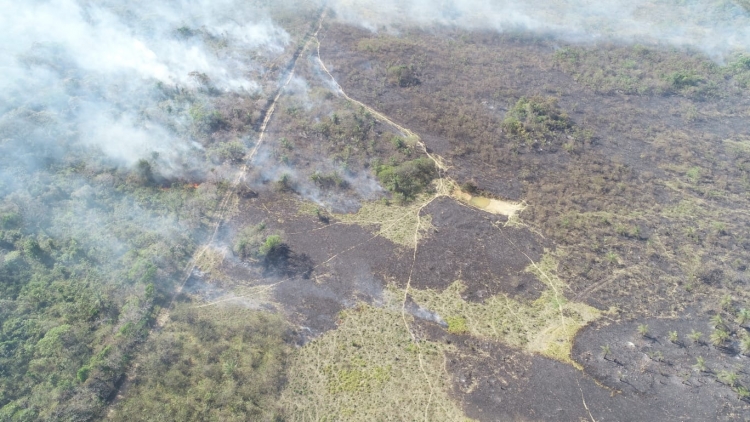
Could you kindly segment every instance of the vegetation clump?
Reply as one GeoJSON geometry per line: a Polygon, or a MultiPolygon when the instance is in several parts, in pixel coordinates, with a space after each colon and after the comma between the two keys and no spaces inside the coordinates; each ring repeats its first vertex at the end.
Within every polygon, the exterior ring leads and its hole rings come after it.
{"type": "Polygon", "coordinates": [[[235,238],[233,250],[241,259],[247,259],[262,260],[266,261],[275,259],[282,249],[287,248],[280,234],[268,234],[264,222],[254,226],[249,226],[242,229],[235,238]]]}
{"type": "Polygon", "coordinates": [[[503,130],[510,138],[531,148],[543,148],[562,141],[560,135],[569,132],[573,127],[573,123],[566,113],[560,110],[557,105],[557,101],[553,98],[533,97],[521,97],[507,113],[502,125],[503,130]]]}
{"type": "Polygon", "coordinates": [[[421,157],[416,159],[407,161],[394,165],[381,165],[376,168],[376,173],[379,180],[384,187],[393,193],[397,200],[403,203],[413,200],[417,195],[426,190],[430,183],[437,175],[437,170],[434,162],[428,158],[421,157]]]}
{"type": "Polygon", "coordinates": [[[392,85],[398,86],[403,88],[413,86],[420,84],[420,81],[418,77],[418,73],[413,65],[398,65],[396,66],[392,66],[387,69],[387,82],[392,85]]]}
{"type": "Polygon", "coordinates": [[[468,330],[466,318],[461,316],[454,316],[452,317],[447,317],[446,322],[448,325],[448,332],[455,334],[461,334],[467,332],[468,330]]]}
{"type": "Polygon", "coordinates": [[[277,399],[283,385],[283,370],[290,348],[287,342],[287,326],[277,315],[230,305],[217,308],[196,308],[186,304],[179,304],[170,314],[171,321],[161,330],[155,333],[139,356],[136,378],[125,400],[118,405],[113,414],[113,421],[141,420],[146,415],[159,415],[162,420],[175,421],[198,420],[272,420],[280,415],[277,399]]]}
{"type": "Polygon", "coordinates": [[[337,172],[325,173],[321,173],[317,171],[310,176],[310,180],[316,185],[322,189],[334,189],[332,188],[344,189],[349,186],[348,182],[337,172]]]}

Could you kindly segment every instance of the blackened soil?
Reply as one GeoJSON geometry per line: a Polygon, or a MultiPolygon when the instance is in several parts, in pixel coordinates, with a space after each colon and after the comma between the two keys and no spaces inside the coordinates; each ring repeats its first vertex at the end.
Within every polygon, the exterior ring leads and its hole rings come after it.
{"type": "Polygon", "coordinates": [[[505,217],[497,216],[473,209],[448,198],[439,198],[423,210],[432,217],[432,225],[436,228],[419,245],[411,286],[422,289],[427,288],[441,290],[460,279],[467,284],[466,299],[480,301],[485,298],[500,293],[532,299],[537,298],[545,287],[536,277],[524,271],[531,261],[539,261],[543,250],[537,236],[525,229],[504,228],[505,217]]]}
{"type": "MultiPolygon", "coordinates": [[[[453,375],[452,394],[462,405],[467,416],[482,421],[535,420],[540,421],[686,421],[729,420],[746,420],[749,416],[745,405],[730,394],[720,394],[717,390],[723,387],[714,382],[706,381],[691,387],[675,379],[652,380],[646,383],[633,377],[633,384],[652,386],[644,391],[637,391],[624,385],[612,385],[589,373],[592,364],[585,363],[586,372],[575,369],[570,365],[510,348],[495,342],[481,340],[467,336],[449,334],[436,324],[422,323],[419,328],[431,340],[452,344],[457,350],[446,356],[446,369],[453,375]]],[[[627,371],[622,365],[606,360],[605,365],[616,367],[615,371],[627,371]]],[[[641,378],[653,377],[651,373],[640,373],[641,378]]],[[[594,335],[591,329],[581,336],[594,335]]],[[[598,345],[594,354],[600,355],[598,345]]]]}
{"type": "MultiPolygon", "coordinates": [[[[709,345],[708,334],[714,330],[706,317],[695,317],[690,312],[677,319],[650,319],[639,321],[602,322],[586,328],[577,336],[572,356],[584,367],[585,372],[607,387],[621,391],[623,395],[649,411],[642,420],[750,420],[750,403],[739,400],[733,388],[719,380],[722,371],[737,373],[736,385],[747,385],[750,380],[750,358],[738,355],[737,338],[741,333],[735,331],[725,347],[719,348],[709,345]],[[705,333],[702,340],[697,342],[687,338],[693,330],[705,333]],[[648,325],[648,332],[645,337],[638,332],[639,325],[648,325]],[[701,369],[695,364],[700,356],[705,360],[705,368],[701,369]],[[678,332],[677,342],[670,341],[669,332],[678,332]],[[605,358],[602,347],[609,347],[609,352],[605,358]]],[[[623,420],[629,413],[624,413],[619,420],[623,420]]]]}
{"type": "Polygon", "coordinates": [[[421,243],[413,261],[413,251],[374,234],[377,227],[362,227],[329,220],[327,224],[316,216],[298,213],[299,203],[287,195],[261,190],[257,197],[242,199],[240,206],[241,212],[222,232],[221,240],[228,255],[224,261],[222,272],[240,285],[273,285],[274,301],[280,303],[294,323],[306,328],[314,334],[335,328],[339,312],[361,301],[378,304],[385,284],[391,282],[403,287],[412,273],[412,288],[431,288],[439,291],[460,279],[467,285],[466,300],[479,300],[500,293],[532,299],[537,298],[544,285],[524,270],[531,261],[541,258],[542,246],[528,230],[502,227],[505,219],[464,206],[449,198],[439,198],[422,211],[431,215],[434,228],[421,243]],[[284,254],[277,260],[263,262],[243,261],[231,254],[232,236],[245,226],[254,226],[264,222],[267,234],[280,233],[284,240],[284,254]]]}
{"type": "MultiPolygon", "coordinates": [[[[273,301],[281,304],[291,321],[313,335],[335,328],[338,314],[343,309],[362,301],[369,303],[377,302],[381,297],[387,270],[404,274],[408,263],[397,260],[400,250],[389,241],[374,235],[367,228],[339,223],[325,223],[315,216],[300,214],[298,210],[299,202],[287,195],[262,190],[258,197],[243,200],[240,205],[241,212],[232,222],[228,232],[235,233],[244,226],[254,226],[264,222],[267,234],[280,233],[284,241],[284,255],[269,262],[242,261],[233,255],[225,259],[222,272],[240,285],[273,285],[273,301]]],[[[231,249],[231,235],[225,239],[227,249],[231,249]]]]}

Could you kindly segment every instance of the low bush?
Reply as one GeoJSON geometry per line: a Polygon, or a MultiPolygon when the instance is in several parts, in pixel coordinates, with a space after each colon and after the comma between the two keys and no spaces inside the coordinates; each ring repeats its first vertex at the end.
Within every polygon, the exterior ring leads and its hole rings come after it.
{"type": "Polygon", "coordinates": [[[376,167],[376,173],[379,180],[384,187],[393,193],[400,201],[408,201],[414,199],[414,197],[425,190],[437,175],[436,167],[433,161],[427,158],[420,158],[395,165],[381,165],[376,167]]]}

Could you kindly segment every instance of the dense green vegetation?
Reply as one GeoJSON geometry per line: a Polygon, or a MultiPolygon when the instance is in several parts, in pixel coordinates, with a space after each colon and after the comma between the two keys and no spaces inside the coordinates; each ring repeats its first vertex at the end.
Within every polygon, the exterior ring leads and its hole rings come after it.
{"type": "Polygon", "coordinates": [[[241,160],[247,147],[241,141],[228,141],[223,134],[230,130],[248,130],[252,121],[251,111],[229,113],[206,89],[185,90],[157,84],[147,95],[156,95],[162,100],[158,107],[143,105],[151,121],[171,128],[173,133],[164,136],[183,136],[202,144],[203,149],[171,151],[139,150],[140,160],[129,166],[86,144],[51,111],[32,111],[23,103],[0,118],[0,420],[19,421],[46,420],[89,420],[99,418],[146,337],[161,308],[167,305],[184,276],[185,267],[197,244],[204,242],[215,217],[219,201],[229,188],[219,167],[241,160]]]}
{"type": "MultiPolygon", "coordinates": [[[[229,92],[205,72],[189,72],[190,83],[162,83],[125,65],[109,74],[107,69],[79,68],[77,52],[62,41],[51,46],[39,41],[18,59],[31,76],[29,87],[10,77],[0,106],[0,421],[64,420],[69,421],[100,420],[142,349],[151,350],[150,332],[185,280],[189,262],[198,245],[204,244],[218,221],[224,217],[226,204],[219,201],[233,190],[231,184],[266,109],[264,88],[229,92]]],[[[252,341],[268,350],[285,341],[285,328],[275,318],[237,312],[220,333],[228,333],[244,320],[257,321],[256,334],[229,338],[252,341]]],[[[175,30],[176,38],[212,55],[249,53],[206,27],[183,26],[175,30]]],[[[273,16],[292,26],[289,42],[299,42],[310,24],[309,9],[295,5],[293,9],[281,5],[273,16]]],[[[277,51],[256,60],[274,90],[280,66],[291,54],[277,51]]],[[[284,355],[254,354],[248,349],[247,359],[266,359],[251,364],[273,372],[284,355]]],[[[151,25],[146,17],[117,6],[133,29],[151,25]]],[[[264,254],[273,255],[278,247],[272,235],[262,245],[264,254]]],[[[258,399],[266,392],[261,385],[252,401],[270,409],[258,399]]],[[[253,81],[257,75],[249,72],[242,76],[253,81]]],[[[109,13],[93,5],[94,13],[109,13]]],[[[264,385],[275,386],[273,377],[264,385]]]]}
{"type": "Polygon", "coordinates": [[[383,186],[394,194],[395,199],[402,203],[413,199],[428,187],[430,182],[438,175],[434,163],[430,158],[421,157],[416,159],[405,161],[401,163],[393,165],[381,165],[376,168],[377,177],[383,186]]]}
{"type": "Polygon", "coordinates": [[[233,305],[197,309],[190,303],[180,303],[170,314],[170,320],[163,330],[156,333],[139,355],[136,379],[127,393],[127,397],[115,410],[114,421],[148,420],[153,421],[179,421],[202,420],[238,421],[254,420],[259,421],[278,420],[279,405],[273,401],[282,387],[284,363],[289,352],[286,325],[278,316],[233,305]]]}
{"type": "Polygon", "coordinates": [[[3,211],[0,235],[0,323],[0,420],[85,419],[95,416],[109,398],[133,355],[135,348],[145,337],[155,313],[173,289],[200,233],[200,216],[208,213],[216,197],[216,190],[177,187],[167,190],[135,184],[128,174],[87,168],[62,166],[28,179],[23,187],[5,196],[0,206],[3,211]]]}

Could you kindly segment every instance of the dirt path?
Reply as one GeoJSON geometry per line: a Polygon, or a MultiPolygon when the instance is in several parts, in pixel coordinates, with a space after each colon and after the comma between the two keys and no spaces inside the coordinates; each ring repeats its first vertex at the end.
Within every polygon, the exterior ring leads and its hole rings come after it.
{"type": "Polygon", "coordinates": [[[522,202],[512,202],[478,196],[473,196],[460,190],[457,183],[444,173],[449,169],[442,157],[436,154],[431,154],[421,139],[417,134],[397,123],[384,114],[365,104],[349,96],[338,83],[324,63],[321,57],[320,50],[321,44],[317,36],[322,26],[322,19],[314,37],[317,44],[317,59],[322,69],[330,78],[340,95],[350,102],[363,108],[380,120],[395,128],[410,140],[416,143],[424,153],[428,157],[435,163],[440,175],[438,182],[438,192],[448,187],[450,196],[480,210],[494,214],[504,215],[510,219],[526,207],[522,202]]]}
{"type": "Polygon", "coordinates": [[[365,104],[349,96],[337,81],[323,62],[320,51],[321,43],[317,36],[322,27],[323,22],[322,18],[314,37],[317,47],[317,59],[321,68],[329,77],[340,95],[348,101],[365,109],[377,119],[388,124],[403,134],[410,141],[414,142],[434,163],[438,171],[439,177],[437,181],[436,194],[416,211],[417,215],[417,223],[414,234],[415,240],[411,267],[406,285],[402,306],[402,318],[407,331],[411,334],[413,342],[419,351],[418,356],[420,367],[431,392],[430,399],[424,411],[425,421],[428,420],[429,409],[434,395],[434,389],[424,368],[420,342],[409,326],[406,316],[407,312],[406,307],[413,272],[417,257],[419,232],[421,225],[420,212],[437,198],[448,196],[469,206],[489,213],[504,215],[510,219],[525,208],[524,203],[517,203],[488,198],[473,196],[464,192],[459,188],[457,183],[446,174],[449,167],[445,164],[445,160],[439,155],[430,153],[425,144],[417,134],[397,123],[384,114],[365,104]]]}
{"type": "MultiPolygon", "coordinates": [[[[198,262],[214,242],[219,230],[224,223],[240,182],[246,177],[248,169],[264,140],[268,125],[273,116],[278,101],[293,78],[299,59],[306,50],[313,39],[317,39],[317,35],[325,15],[325,9],[320,14],[318,19],[320,23],[317,30],[311,34],[307,34],[303,41],[302,46],[294,55],[291,62],[287,67],[288,71],[284,82],[277,90],[266,111],[260,127],[258,140],[252,149],[246,156],[245,161],[233,180],[230,188],[219,203],[212,233],[209,239],[192,257],[184,270],[184,274],[179,286],[172,296],[168,305],[161,310],[149,332],[149,338],[153,332],[162,328],[169,320],[170,312],[175,300],[182,292],[187,282],[196,268],[198,262]]],[[[126,396],[130,386],[135,379],[138,367],[136,362],[126,373],[124,379],[118,388],[115,397],[108,405],[109,409],[107,413],[108,418],[113,416],[117,404],[126,396]]]]}

